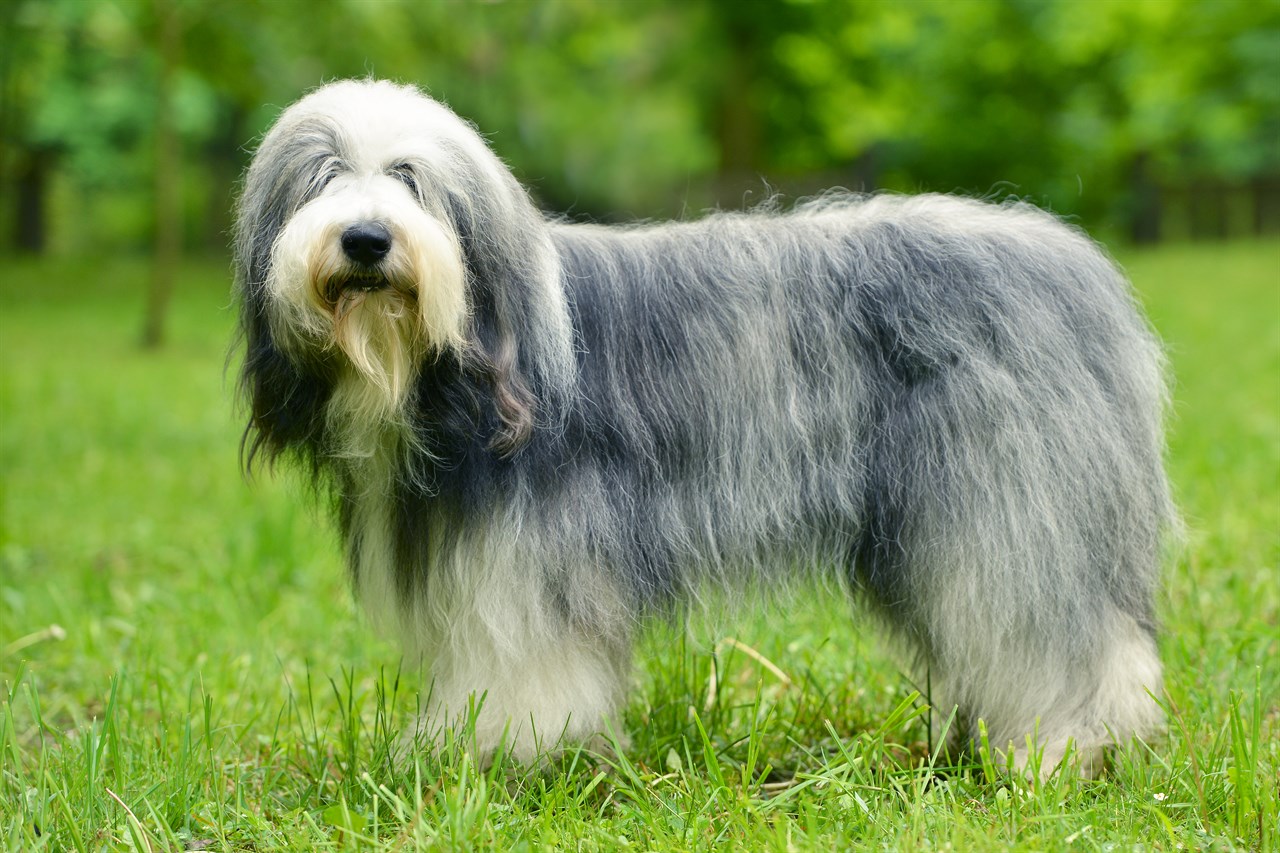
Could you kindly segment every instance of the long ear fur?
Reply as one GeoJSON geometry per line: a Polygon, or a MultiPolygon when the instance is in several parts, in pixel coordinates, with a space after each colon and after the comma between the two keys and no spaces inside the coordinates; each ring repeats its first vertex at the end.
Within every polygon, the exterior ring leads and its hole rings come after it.
{"type": "Polygon", "coordinates": [[[546,237],[544,220],[508,173],[503,172],[508,198],[494,198],[495,187],[477,182],[466,193],[448,192],[445,201],[463,252],[474,316],[472,350],[466,354],[467,369],[490,389],[499,425],[490,440],[490,448],[502,455],[511,455],[529,441],[540,406],[550,403],[546,396],[559,396],[552,377],[543,365],[537,347],[549,345],[546,331],[538,328],[539,315],[545,311],[547,284],[536,277],[551,274],[537,257],[529,258],[521,253],[537,254],[546,237]]]}
{"type": "MultiPolygon", "coordinates": [[[[241,400],[248,406],[248,419],[240,444],[241,465],[250,473],[261,455],[270,466],[286,451],[293,450],[301,455],[315,477],[321,471],[319,454],[324,426],[323,414],[332,386],[317,374],[299,370],[278,350],[267,329],[267,321],[262,316],[242,317],[239,339],[246,347],[238,384],[241,400]]],[[[243,310],[247,316],[251,310],[247,307],[243,310]]]]}
{"type": "Polygon", "coordinates": [[[502,425],[490,441],[490,448],[504,456],[511,455],[522,447],[532,437],[537,402],[532,392],[526,384],[518,365],[518,347],[513,335],[499,337],[494,353],[484,355],[484,367],[493,391],[497,414],[502,425]]]}
{"type": "Polygon", "coordinates": [[[248,420],[241,442],[241,463],[249,472],[261,454],[270,464],[287,451],[297,452],[318,476],[324,423],[322,414],[332,388],[323,363],[302,367],[282,352],[272,333],[268,312],[266,285],[275,241],[287,221],[316,190],[310,178],[318,169],[317,160],[325,158],[324,152],[336,149],[335,131],[316,119],[308,125],[308,132],[267,138],[256,154],[237,205],[235,244],[235,286],[240,308],[239,332],[233,347],[245,346],[238,384],[240,396],[248,408],[248,420]]]}

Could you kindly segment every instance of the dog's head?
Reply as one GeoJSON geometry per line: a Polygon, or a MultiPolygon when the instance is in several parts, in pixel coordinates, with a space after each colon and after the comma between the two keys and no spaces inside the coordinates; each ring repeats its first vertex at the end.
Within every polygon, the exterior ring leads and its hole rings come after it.
{"type": "Polygon", "coordinates": [[[239,206],[236,237],[237,273],[247,351],[243,379],[251,403],[254,444],[274,452],[314,438],[323,413],[310,411],[304,424],[290,408],[316,409],[335,386],[359,384],[370,412],[390,418],[404,409],[424,368],[444,358],[484,381],[504,426],[493,442],[512,447],[526,436],[532,421],[532,385],[565,383],[572,360],[568,321],[557,263],[544,222],[525,192],[470,125],[416,89],[380,81],[342,81],[316,90],[287,109],[265,136],[251,164],[239,206]]]}

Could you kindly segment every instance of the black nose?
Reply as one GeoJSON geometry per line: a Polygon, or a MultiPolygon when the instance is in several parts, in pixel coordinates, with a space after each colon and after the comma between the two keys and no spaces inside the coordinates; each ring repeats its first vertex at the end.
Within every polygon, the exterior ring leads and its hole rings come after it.
{"type": "Polygon", "coordinates": [[[389,253],[391,246],[391,233],[383,226],[375,222],[362,222],[349,227],[342,233],[341,240],[342,248],[347,257],[359,264],[371,267],[377,265],[389,253]]]}

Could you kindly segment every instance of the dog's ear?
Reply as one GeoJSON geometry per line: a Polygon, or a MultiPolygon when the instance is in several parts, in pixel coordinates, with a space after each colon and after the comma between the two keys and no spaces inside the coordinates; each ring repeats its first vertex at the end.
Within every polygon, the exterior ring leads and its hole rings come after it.
{"type": "Polygon", "coordinates": [[[243,353],[238,382],[239,397],[247,409],[248,419],[240,444],[241,463],[247,473],[251,473],[258,459],[266,459],[269,468],[285,451],[292,451],[302,458],[315,476],[319,474],[319,448],[324,429],[324,411],[331,389],[322,364],[312,364],[303,369],[286,357],[272,336],[261,283],[241,282],[239,286],[240,326],[232,348],[243,353]]]}
{"type": "Polygon", "coordinates": [[[269,465],[287,451],[296,451],[318,473],[318,451],[323,428],[323,412],[331,389],[321,365],[310,365],[305,369],[288,359],[275,339],[269,317],[267,286],[274,246],[289,217],[304,202],[323,156],[300,151],[292,139],[262,147],[256,155],[237,205],[234,243],[236,295],[240,310],[239,329],[232,349],[243,353],[238,382],[240,398],[248,410],[248,420],[241,442],[241,462],[246,471],[252,471],[256,460],[265,458],[269,465]]]}
{"type": "Polygon", "coordinates": [[[536,403],[533,395],[517,365],[517,345],[513,336],[507,335],[500,338],[492,355],[488,355],[490,380],[497,414],[501,425],[490,441],[490,447],[501,455],[509,455],[520,449],[532,436],[536,403]]]}
{"type": "Polygon", "coordinates": [[[247,404],[249,417],[240,443],[241,461],[246,472],[252,471],[259,457],[266,458],[269,468],[285,451],[292,451],[302,458],[315,476],[320,475],[319,450],[324,428],[323,412],[332,387],[315,374],[301,371],[287,360],[275,347],[270,338],[249,331],[244,334],[246,352],[239,383],[241,399],[247,404]]]}
{"type": "MultiPolygon", "coordinates": [[[[536,377],[528,365],[524,329],[533,313],[530,302],[535,292],[529,268],[516,256],[522,245],[509,218],[512,214],[510,207],[490,197],[488,186],[476,185],[467,193],[446,193],[446,206],[463,254],[472,319],[472,338],[465,360],[471,364],[473,373],[489,388],[499,423],[489,447],[505,456],[515,452],[526,443],[532,435],[538,400],[536,377]]],[[[540,229],[540,220],[527,225],[540,229]]]]}

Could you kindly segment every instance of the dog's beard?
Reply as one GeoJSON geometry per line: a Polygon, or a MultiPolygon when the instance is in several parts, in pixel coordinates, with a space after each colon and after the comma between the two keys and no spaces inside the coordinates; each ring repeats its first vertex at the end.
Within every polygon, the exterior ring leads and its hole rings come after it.
{"type": "Polygon", "coordinates": [[[331,344],[345,354],[349,380],[337,383],[328,415],[334,441],[331,451],[337,456],[366,459],[376,457],[384,444],[385,428],[401,422],[404,410],[403,404],[413,385],[415,369],[425,350],[414,291],[386,285],[376,290],[364,290],[348,286],[335,293],[331,308],[331,344]]]}
{"type": "Polygon", "coordinates": [[[398,408],[406,395],[417,361],[422,357],[421,325],[417,317],[417,301],[412,292],[388,287],[377,291],[345,289],[338,295],[333,307],[333,342],[345,355],[362,379],[374,386],[392,408],[398,408]]]}
{"type": "Polygon", "coordinates": [[[411,389],[419,363],[433,352],[449,347],[462,348],[466,313],[461,291],[463,274],[451,246],[441,240],[424,241],[401,237],[401,248],[375,269],[356,267],[335,249],[314,253],[307,274],[314,319],[324,318],[317,331],[323,330],[324,347],[340,350],[356,377],[363,383],[388,414],[399,409],[411,389]]]}
{"type": "Polygon", "coordinates": [[[314,253],[306,275],[310,283],[309,295],[315,319],[326,318],[313,330],[324,334],[323,348],[340,350],[353,372],[387,413],[398,410],[411,386],[415,365],[425,353],[422,313],[417,294],[421,285],[402,265],[389,264],[370,269],[355,267],[340,252],[330,249],[314,253]]]}

